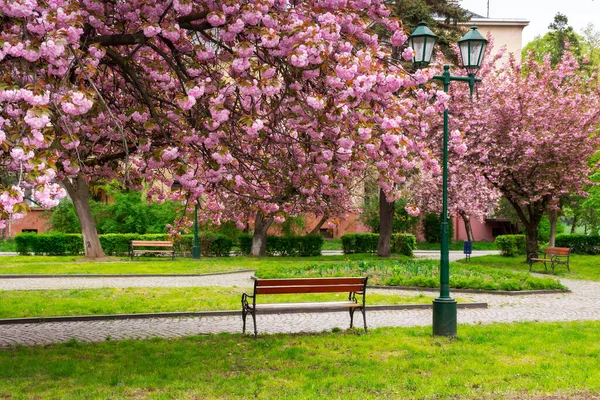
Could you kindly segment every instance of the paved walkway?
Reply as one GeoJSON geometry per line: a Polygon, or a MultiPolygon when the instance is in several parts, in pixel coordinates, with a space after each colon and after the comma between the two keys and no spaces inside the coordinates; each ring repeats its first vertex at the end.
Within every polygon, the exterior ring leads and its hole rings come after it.
{"type": "MultiPolygon", "coordinates": [[[[82,322],[58,322],[52,323],[0,325],[0,347],[57,343],[74,338],[82,342],[159,337],[169,338],[222,332],[241,333],[241,318],[234,316],[219,317],[167,318],[82,322]]],[[[458,311],[458,324],[528,321],[555,321],[600,320],[600,283],[562,279],[563,283],[571,289],[572,293],[509,296],[486,294],[460,294],[459,297],[468,297],[477,302],[488,302],[489,309],[462,309],[458,311]]],[[[197,277],[141,277],[93,278],[30,278],[0,279],[0,290],[65,289],[75,288],[124,287],[232,286],[251,287],[250,272],[197,277]]],[[[259,333],[298,332],[318,332],[338,327],[344,328],[348,326],[348,315],[344,312],[316,313],[269,315],[257,316],[259,333]]],[[[370,328],[389,326],[431,326],[431,310],[400,310],[396,311],[372,311],[367,313],[368,324],[370,328]]],[[[383,289],[378,291],[403,295],[414,295],[415,291],[395,291],[383,289]]],[[[436,252],[418,255],[434,257],[436,252]]],[[[435,297],[436,293],[422,292],[428,296],[435,297]]]]}
{"type": "Polygon", "coordinates": [[[158,276],[148,277],[75,277],[29,278],[16,278],[2,279],[0,274],[0,290],[43,290],[76,289],[115,288],[144,287],[184,287],[207,286],[225,286],[252,287],[252,282],[250,278],[253,274],[252,272],[242,272],[238,273],[198,276],[168,276],[162,277],[158,276]]]}
{"type": "MultiPolygon", "coordinates": [[[[0,326],[0,347],[7,347],[18,344],[25,345],[45,344],[63,342],[73,338],[83,342],[125,339],[160,337],[169,338],[222,332],[241,333],[241,317],[226,316],[171,319],[165,318],[138,320],[129,320],[82,322],[65,322],[0,326]]],[[[571,288],[572,293],[511,296],[484,294],[469,295],[474,301],[489,302],[489,309],[464,309],[458,311],[458,324],[528,321],[555,321],[600,320],[600,283],[583,281],[563,280],[564,284],[571,288]]],[[[257,316],[259,333],[296,332],[318,332],[338,327],[345,328],[348,324],[348,315],[344,311],[333,313],[316,313],[269,315],[257,316]]],[[[368,325],[372,328],[388,326],[426,326],[431,324],[431,310],[402,310],[400,311],[372,311],[367,313],[368,325]]],[[[434,296],[435,294],[425,292],[424,294],[434,296]]],[[[399,292],[413,294],[416,292],[399,292]]]]}

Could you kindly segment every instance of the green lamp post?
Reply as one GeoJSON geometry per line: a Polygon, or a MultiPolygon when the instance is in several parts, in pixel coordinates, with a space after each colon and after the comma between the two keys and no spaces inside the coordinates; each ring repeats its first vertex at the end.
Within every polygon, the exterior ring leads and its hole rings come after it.
{"type": "MultiPolygon", "coordinates": [[[[456,301],[450,296],[449,283],[449,239],[448,206],[448,112],[447,108],[444,112],[443,133],[443,156],[442,165],[443,191],[442,196],[443,200],[442,211],[441,236],[440,271],[440,296],[433,301],[433,334],[437,336],[457,336],[457,308],[456,301]]],[[[473,28],[458,41],[463,66],[467,71],[469,76],[452,76],[449,71],[450,65],[444,65],[444,73],[433,77],[443,82],[444,92],[448,93],[450,81],[464,81],[469,84],[471,96],[476,82],[481,82],[480,78],[475,78],[475,74],[481,65],[487,44],[487,40],[477,31],[477,26],[473,28]]],[[[427,66],[431,60],[432,50],[438,38],[427,27],[425,23],[421,22],[418,27],[414,30],[409,38],[409,43],[415,52],[414,62],[416,67],[427,66]]]]}
{"type": "MultiPolygon", "coordinates": [[[[193,245],[191,254],[193,259],[200,259],[199,235],[198,232],[198,202],[196,201],[194,209],[194,234],[193,245]]],[[[182,187],[181,183],[177,180],[175,180],[170,188],[173,190],[181,189],[182,187]]]]}

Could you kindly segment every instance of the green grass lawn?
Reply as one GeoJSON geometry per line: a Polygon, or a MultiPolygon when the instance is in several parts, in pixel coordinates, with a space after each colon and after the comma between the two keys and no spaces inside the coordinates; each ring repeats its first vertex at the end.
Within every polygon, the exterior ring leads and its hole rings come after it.
{"type": "MultiPolygon", "coordinates": [[[[293,264],[276,268],[264,266],[258,269],[256,275],[262,278],[353,276],[369,276],[369,285],[406,286],[427,287],[432,288],[439,287],[439,261],[431,260],[394,260],[384,261],[379,259],[335,263],[306,265],[299,266],[293,264]]],[[[546,278],[534,277],[527,273],[481,267],[474,260],[470,265],[451,263],[450,286],[454,288],[493,290],[506,290],[510,291],[525,290],[566,289],[555,279],[550,277],[546,278]]]]}
{"type": "MultiPolygon", "coordinates": [[[[137,258],[133,261],[120,257],[107,257],[101,262],[87,260],[79,256],[12,256],[0,257],[0,274],[160,274],[199,274],[247,269],[255,270],[262,267],[271,268],[279,268],[288,265],[301,265],[326,264],[349,260],[359,260],[378,259],[378,257],[370,254],[354,254],[352,255],[305,257],[213,257],[196,260],[188,258],[177,258],[173,261],[169,258],[137,258]]],[[[394,258],[407,260],[410,258],[403,256],[398,256],[394,258]]]]}
{"type": "Polygon", "coordinates": [[[458,339],[431,337],[431,327],[375,329],[366,334],[358,330],[318,334],[270,335],[254,339],[231,334],[213,335],[171,340],[124,341],[82,344],[73,341],[65,344],[30,348],[0,350],[0,398],[25,399],[173,399],[277,398],[294,399],[386,398],[395,399],[539,399],[553,396],[587,398],[600,394],[600,344],[598,340],[599,322],[579,323],[531,323],[460,326],[458,339]]]}
{"type": "MultiPolygon", "coordinates": [[[[255,270],[257,276],[265,278],[273,277],[320,276],[370,276],[370,284],[400,286],[439,287],[438,262],[431,260],[416,260],[403,256],[383,260],[374,255],[364,254],[355,255],[309,257],[305,258],[289,257],[231,257],[203,258],[199,260],[186,259],[166,260],[157,258],[128,261],[111,258],[103,262],[86,261],[76,257],[18,256],[0,258],[0,272],[6,274],[140,274],[144,273],[165,274],[201,273],[222,272],[244,269],[255,270]]],[[[451,271],[451,287],[493,290],[523,290],[560,289],[565,288],[554,278],[537,278],[525,273],[478,266],[478,258],[467,264],[452,263],[451,271]]]]}
{"type": "MultiPolygon", "coordinates": [[[[571,274],[564,265],[559,265],[555,267],[556,276],[573,279],[600,281],[600,255],[571,255],[570,260],[570,264],[571,274]]],[[[471,263],[487,267],[506,270],[506,269],[526,272],[529,271],[529,266],[526,262],[525,255],[516,257],[491,256],[473,257],[471,263]]],[[[545,273],[543,264],[537,263],[533,265],[532,272],[541,273],[545,273]]],[[[554,276],[549,265],[547,275],[554,276]]],[[[469,263],[461,259],[460,264],[467,266],[469,263]]]]}
{"type": "Polygon", "coordinates": [[[333,239],[325,239],[323,245],[322,250],[342,250],[342,243],[340,238],[335,238],[333,239]]]}
{"type": "MultiPolygon", "coordinates": [[[[241,293],[252,289],[217,287],[190,287],[188,288],[135,288],[113,289],[94,289],[31,291],[0,291],[0,318],[46,317],[51,316],[92,315],[109,314],[190,311],[241,310],[241,293]]],[[[404,296],[396,294],[367,293],[367,305],[424,304],[430,304],[432,298],[424,295],[404,296]]],[[[263,298],[263,302],[298,302],[321,301],[338,301],[347,300],[347,295],[340,293],[322,294],[290,295],[274,295],[263,298]]],[[[459,299],[460,303],[467,301],[459,299]]]]}

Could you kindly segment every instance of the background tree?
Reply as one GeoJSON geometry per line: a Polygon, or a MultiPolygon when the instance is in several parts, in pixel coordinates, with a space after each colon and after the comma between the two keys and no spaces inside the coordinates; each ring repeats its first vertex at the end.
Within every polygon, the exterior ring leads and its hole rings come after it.
{"type": "MultiPolygon", "coordinates": [[[[286,1],[130,1],[123,3],[92,1],[42,2],[19,0],[1,4],[0,71],[2,76],[0,121],[1,161],[5,169],[21,172],[20,184],[35,186],[41,196],[51,200],[60,194],[50,181],[60,180],[74,202],[86,244],[86,257],[103,256],[88,202],[91,183],[114,179],[138,189],[144,180],[156,186],[148,193],[162,201],[175,178],[181,181],[189,209],[202,202],[202,213],[216,223],[229,219],[241,222],[254,217],[255,240],[252,254],[264,254],[266,228],[273,222],[307,209],[319,212],[328,196],[346,194],[356,174],[363,172],[367,158],[376,158],[379,183],[388,200],[394,200],[408,170],[431,165],[423,142],[405,130],[419,106],[417,100],[395,96],[399,89],[416,87],[432,78],[429,70],[411,75],[390,60],[390,54],[374,34],[373,22],[392,32],[390,43],[400,47],[407,38],[399,21],[390,17],[384,1],[339,3],[311,1],[290,4],[286,1]]],[[[24,207],[21,188],[2,188],[2,218],[24,207]]],[[[402,56],[410,60],[411,51],[402,56]]]]}
{"type": "Polygon", "coordinates": [[[455,100],[452,104],[456,111],[464,113],[462,120],[471,122],[465,129],[471,161],[480,167],[486,179],[506,197],[513,207],[525,229],[527,239],[526,244],[528,254],[537,252],[538,225],[551,204],[567,194],[582,194],[591,172],[588,161],[598,148],[599,138],[596,132],[600,115],[600,102],[596,79],[587,79],[571,53],[566,52],[561,61],[553,67],[548,54],[540,64],[534,57],[525,59],[521,65],[512,58],[503,65],[494,67],[488,71],[478,89],[479,101],[475,102],[455,100]]]}
{"type": "Polygon", "coordinates": [[[542,62],[544,57],[549,53],[552,66],[560,62],[566,50],[572,53],[576,60],[581,63],[583,59],[583,38],[577,34],[574,30],[568,23],[568,19],[563,13],[557,13],[554,18],[553,22],[548,26],[549,32],[542,36],[537,36],[523,48],[522,54],[522,58],[526,59],[530,51],[538,62],[542,62]]]}
{"type": "Polygon", "coordinates": [[[425,21],[430,29],[439,37],[438,41],[438,45],[445,57],[455,62],[457,58],[451,47],[455,43],[462,37],[464,28],[457,24],[461,22],[467,22],[470,18],[467,14],[466,10],[461,8],[456,2],[445,0],[396,0],[392,8],[394,15],[401,19],[407,29],[411,31],[415,29],[421,21],[425,21]]]}

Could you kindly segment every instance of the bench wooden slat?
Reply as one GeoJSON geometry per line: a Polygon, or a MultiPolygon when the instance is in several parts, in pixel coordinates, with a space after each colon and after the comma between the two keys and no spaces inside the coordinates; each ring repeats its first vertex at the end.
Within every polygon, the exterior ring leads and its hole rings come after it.
{"type": "Polygon", "coordinates": [[[544,252],[544,257],[552,256],[549,258],[540,258],[534,253],[530,254],[528,259],[529,267],[529,271],[531,272],[534,263],[543,263],[546,271],[547,271],[547,263],[550,263],[551,268],[553,274],[556,265],[566,265],[569,272],[570,272],[569,260],[570,260],[571,248],[551,247],[547,247],[544,252]],[[565,258],[560,260],[559,257],[565,258]]]}
{"type": "Polygon", "coordinates": [[[256,287],[269,286],[308,286],[310,285],[315,286],[328,285],[351,284],[364,284],[365,278],[361,277],[346,277],[342,278],[309,278],[287,279],[256,279],[256,287]]]}
{"type": "Polygon", "coordinates": [[[284,294],[307,293],[323,293],[346,292],[363,292],[364,285],[332,285],[310,286],[281,286],[259,287],[256,288],[256,294],[284,294]]]}
{"type": "Polygon", "coordinates": [[[170,241],[161,241],[139,240],[131,240],[130,251],[131,261],[135,255],[147,253],[157,253],[170,254],[173,261],[175,255],[174,244],[170,241]],[[153,248],[148,250],[147,247],[153,248]],[[155,249],[157,248],[163,248],[161,249],[155,249]]]}
{"type": "Polygon", "coordinates": [[[344,301],[342,302],[331,302],[325,303],[321,302],[311,303],[307,302],[301,303],[295,303],[257,304],[255,307],[256,310],[278,310],[306,308],[317,309],[324,309],[347,308],[357,308],[361,307],[361,304],[355,302],[349,301],[344,301]]]}
{"type": "Polygon", "coordinates": [[[164,241],[132,241],[132,246],[147,246],[168,247],[173,247],[173,243],[172,242],[164,241]]]}
{"type": "Polygon", "coordinates": [[[365,308],[366,288],[368,277],[349,277],[315,278],[269,279],[259,279],[254,277],[254,289],[252,295],[244,293],[242,295],[242,310],[243,330],[245,334],[246,326],[246,315],[251,314],[254,324],[254,334],[257,338],[256,314],[260,310],[300,310],[305,308],[330,310],[337,309],[347,309],[350,316],[350,328],[352,328],[354,312],[358,310],[362,313],[365,331],[367,331],[365,308]],[[348,296],[346,301],[307,302],[301,303],[267,303],[257,304],[258,295],[273,294],[301,294],[303,293],[344,293],[348,296]],[[357,296],[362,298],[359,303],[357,296]]]}
{"type": "Polygon", "coordinates": [[[548,247],[545,252],[547,254],[559,255],[563,255],[565,256],[569,254],[571,249],[569,248],[568,248],[548,247]]]}

